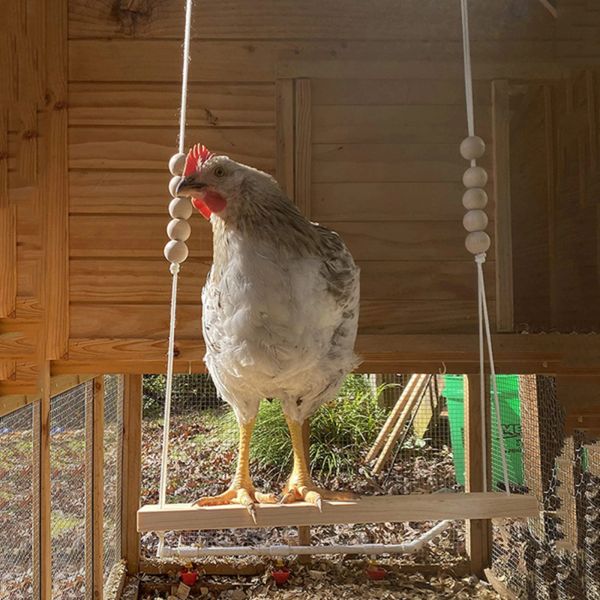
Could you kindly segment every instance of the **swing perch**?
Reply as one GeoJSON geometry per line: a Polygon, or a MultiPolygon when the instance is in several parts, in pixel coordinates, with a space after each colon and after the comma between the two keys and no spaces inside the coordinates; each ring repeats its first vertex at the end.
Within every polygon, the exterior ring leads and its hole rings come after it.
{"type": "MultiPolygon", "coordinates": [[[[468,136],[461,144],[460,153],[470,164],[462,180],[466,188],[463,204],[467,210],[463,224],[468,233],[465,246],[474,256],[477,269],[479,317],[480,367],[480,406],[477,411],[481,420],[481,445],[482,457],[479,489],[488,490],[487,473],[488,464],[484,350],[487,344],[497,418],[500,452],[504,476],[505,492],[438,493],[418,495],[366,497],[350,501],[323,501],[320,511],[315,505],[302,502],[287,504],[258,504],[252,514],[243,506],[233,505],[199,507],[188,504],[166,504],[168,440],[172,388],[177,280],[180,263],[184,262],[188,253],[185,242],[189,235],[187,220],[191,215],[187,199],[173,198],[168,211],[174,219],[167,230],[171,239],[165,248],[165,257],[170,261],[173,278],[172,295],[159,504],[144,506],[137,513],[137,532],[157,532],[160,538],[159,555],[164,551],[164,532],[171,531],[259,527],[327,525],[335,524],[444,520],[429,532],[429,537],[439,534],[450,520],[488,520],[494,518],[523,518],[539,516],[539,501],[533,496],[511,494],[495,382],[495,370],[482,266],[491,241],[485,230],[488,220],[484,211],[488,197],[483,189],[487,181],[487,172],[476,164],[485,151],[485,143],[475,133],[467,0],[460,0],[462,17],[468,136]]],[[[169,168],[174,176],[169,186],[174,196],[184,163],[184,145],[191,20],[191,0],[187,0],[186,5],[179,143],[179,152],[170,159],[169,168]]],[[[382,549],[378,547],[377,552],[396,551],[382,549]]]]}

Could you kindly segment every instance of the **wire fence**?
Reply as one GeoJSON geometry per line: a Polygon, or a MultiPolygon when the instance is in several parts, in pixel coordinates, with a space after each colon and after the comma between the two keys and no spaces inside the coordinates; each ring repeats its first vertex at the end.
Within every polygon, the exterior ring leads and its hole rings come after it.
{"type": "Polygon", "coordinates": [[[523,487],[538,498],[541,510],[539,518],[532,518],[525,521],[506,520],[494,522],[492,559],[494,573],[515,597],[530,600],[598,600],[600,596],[600,467],[598,443],[588,440],[582,431],[566,432],[564,411],[557,398],[555,381],[550,376],[520,376],[519,386],[522,430],[525,440],[522,446],[524,465],[523,487]]]}
{"type": "Polygon", "coordinates": [[[121,559],[121,489],[122,485],[121,470],[121,460],[123,417],[123,380],[121,376],[112,375],[104,377],[105,387],[104,410],[104,509],[103,513],[104,535],[104,577],[106,582],[112,568],[121,559]]]}
{"type": "Polygon", "coordinates": [[[33,599],[35,594],[33,573],[34,519],[34,495],[38,482],[33,433],[34,413],[33,405],[29,405],[0,418],[0,599],[33,599]]]}
{"type": "MultiPolygon", "coordinates": [[[[424,493],[460,491],[464,486],[458,479],[452,447],[447,401],[442,392],[443,382],[441,378],[425,376],[419,394],[414,394],[399,437],[391,445],[382,470],[374,474],[365,459],[369,450],[409,381],[409,377],[392,374],[366,376],[354,375],[349,377],[337,400],[322,407],[312,420],[311,429],[312,475],[318,483],[332,489],[350,490],[366,495],[424,493]]],[[[170,438],[167,502],[192,502],[198,498],[223,492],[227,488],[236,465],[238,433],[233,411],[219,399],[208,375],[176,375],[174,383],[173,410],[170,438]]],[[[252,442],[252,476],[257,489],[279,495],[291,470],[291,447],[286,425],[278,401],[263,401],[261,405],[252,442]]],[[[144,376],[144,411],[142,445],[143,503],[156,503],[158,494],[164,379],[160,376],[144,376]]],[[[324,544],[349,543],[399,543],[415,539],[434,523],[400,523],[367,525],[337,525],[311,528],[313,543],[324,544]]],[[[229,531],[171,532],[166,535],[168,545],[259,545],[297,542],[296,528],[275,528],[269,530],[253,529],[229,531]]],[[[451,565],[465,556],[464,523],[458,522],[424,550],[406,561],[451,565]]],[[[149,533],[142,536],[142,554],[147,557],[155,556],[158,537],[149,533]]],[[[462,422],[456,426],[462,431],[462,422]]]]}
{"type": "Polygon", "coordinates": [[[93,387],[89,381],[51,399],[50,410],[51,529],[52,574],[53,598],[64,600],[74,600],[84,598],[86,591],[86,502],[88,495],[86,488],[90,481],[90,474],[86,468],[86,444],[88,437],[86,430],[86,415],[89,411],[93,396],[93,387]]]}

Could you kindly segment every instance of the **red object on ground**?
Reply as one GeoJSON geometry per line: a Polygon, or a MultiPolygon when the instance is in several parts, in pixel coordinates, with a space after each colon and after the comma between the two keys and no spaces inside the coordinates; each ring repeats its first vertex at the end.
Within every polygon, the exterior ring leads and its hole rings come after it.
{"type": "Polygon", "coordinates": [[[386,570],[381,567],[372,565],[366,568],[366,573],[370,580],[381,580],[385,578],[386,574],[386,570]]]}
{"type": "Polygon", "coordinates": [[[277,585],[281,585],[285,584],[288,580],[290,576],[290,572],[286,569],[278,569],[271,573],[277,585]]]}
{"type": "Polygon", "coordinates": [[[188,586],[193,586],[196,582],[199,574],[195,571],[182,571],[180,574],[180,578],[183,583],[188,586]]]}

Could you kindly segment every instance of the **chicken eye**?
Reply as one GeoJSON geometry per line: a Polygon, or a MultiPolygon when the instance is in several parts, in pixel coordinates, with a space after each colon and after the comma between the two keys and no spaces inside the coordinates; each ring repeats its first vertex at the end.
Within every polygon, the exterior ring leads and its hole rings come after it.
{"type": "Polygon", "coordinates": [[[219,166],[214,169],[214,175],[217,177],[223,177],[225,174],[225,170],[223,167],[219,166]]]}

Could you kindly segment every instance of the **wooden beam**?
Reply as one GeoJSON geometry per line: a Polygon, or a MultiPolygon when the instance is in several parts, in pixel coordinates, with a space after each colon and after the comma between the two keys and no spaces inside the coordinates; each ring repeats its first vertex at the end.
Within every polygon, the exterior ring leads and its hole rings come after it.
{"type": "Polygon", "coordinates": [[[93,530],[92,534],[93,546],[92,560],[93,570],[93,600],[103,600],[104,578],[104,541],[103,537],[104,527],[104,414],[105,395],[104,377],[100,376],[93,380],[93,425],[92,438],[93,442],[92,496],[93,518],[93,530]]]}
{"type": "Polygon", "coordinates": [[[512,237],[511,204],[510,187],[510,148],[509,127],[510,119],[509,96],[509,85],[507,80],[492,82],[492,94],[493,148],[495,215],[496,279],[496,329],[500,332],[512,332],[514,328],[514,311],[512,237]]]}
{"type": "Polygon", "coordinates": [[[242,507],[232,505],[215,507],[193,507],[188,504],[171,504],[162,509],[157,506],[144,506],[138,512],[138,531],[198,530],[227,528],[266,527],[297,525],[319,525],[349,523],[367,523],[440,520],[445,519],[482,519],[538,516],[538,506],[535,498],[522,495],[509,496],[499,493],[437,493],[439,494],[365,497],[355,501],[325,501],[321,512],[313,505],[302,503],[283,505],[260,505],[256,512],[258,523],[254,524],[248,512],[242,507]]]}
{"type": "Polygon", "coordinates": [[[41,600],[52,600],[52,573],[51,534],[51,475],[50,452],[50,413],[51,403],[50,380],[50,366],[48,362],[44,362],[41,366],[40,382],[41,386],[40,413],[40,481],[39,500],[40,508],[39,512],[40,546],[39,556],[40,562],[40,578],[39,587],[41,600]]]}
{"type": "Polygon", "coordinates": [[[122,516],[122,539],[121,552],[122,558],[126,560],[129,574],[136,574],[139,570],[140,541],[136,526],[136,516],[140,503],[141,479],[141,431],[142,409],[142,377],[138,375],[127,375],[124,380],[123,435],[122,460],[122,516]]]}
{"type": "Polygon", "coordinates": [[[276,100],[276,178],[285,194],[292,200],[294,195],[294,81],[290,79],[278,79],[275,86],[276,100]]]}
{"type": "Polygon", "coordinates": [[[43,220],[44,240],[45,305],[46,313],[45,357],[51,359],[61,358],[67,351],[69,332],[69,284],[68,277],[69,243],[68,142],[67,89],[68,56],[67,48],[68,0],[46,0],[46,25],[45,30],[47,49],[45,53],[47,81],[47,109],[44,115],[45,125],[43,135],[45,142],[44,154],[45,166],[42,184],[46,213],[43,220]]]}
{"type": "Polygon", "coordinates": [[[303,215],[309,218],[311,210],[311,173],[312,151],[311,143],[312,135],[312,114],[311,87],[309,79],[297,79],[295,83],[295,106],[294,110],[295,118],[294,149],[295,162],[294,185],[294,201],[303,215]]]}
{"type": "MultiPolygon", "coordinates": [[[[480,383],[479,376],[464,375],[465,394],[464,418],[465,446],[465,487],[468,492],[475,493],[487,491],[485,483],[487,479],[489,489],[491,454],[489,450],[491,448],[490,437],[488,397],[487,391],[489,387],[489,375],[486,375],[485,398],[485,417],[487,437],[487,444],[486,459],[484,460],[482,449],[483,442],[482,427],[482,409],[480,383]]],[[[472,572],[480,577],[484,576],[484,570],[491,565],[492,524],[490,519],[472,517],[467,521],[466,542],[468,555],[471,561],[472,572]]],[[[537,499],[530,497],[535,503],[537,509],[537,499]]]]}

